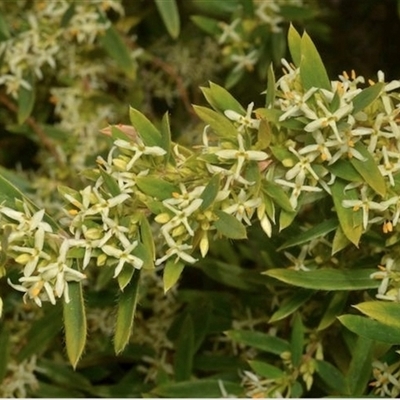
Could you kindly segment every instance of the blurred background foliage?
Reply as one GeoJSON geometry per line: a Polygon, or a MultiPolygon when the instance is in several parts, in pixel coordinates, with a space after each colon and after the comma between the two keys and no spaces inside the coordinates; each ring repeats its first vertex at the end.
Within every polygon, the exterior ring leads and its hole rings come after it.
{"type": "MultiPolygon", "coordinates": [[[[270,62],[279,76],[281,57],[288,58],[286,39],[290,21],[300,31],[306,29],[316,44],[331,77],[353,69],[367,78],[376,79],[376,70],[384,70],[389,80],[400,77],[400,41],[399,1],[393,0],[222,0],[218,1],[190,0],[57,1],[18,0],[0,2],[0,172],[53,215],[61,217],[61,204],[56,188],[61,184],[81,188],[86,179],[80,171],[94,164],[97,155],[105,155],[110,147],[110,140],[98,131],[109,124],[128,123],[128,105],[137,108],[157,125],[165,112],[170,111],[173,139],[188,145],[198,142],[203,127],[190,106],[205,103],[200,88],[210,81],[226,87],[244,105],[256,100],[262,107],[270,62]]],[[[368,340],[360,339],[335,321],[335,315],[362,299],[365,294],[353,291],[349,298],[344,293],[294,289],[260,275],[267,265],[285,266],[288,261],[275,249],[298,232],[285,231],[279,242],[269,241],[253,227],[247,241],[213,243],[210,257],[187,269],[177,287],[164,294],[160,271],[146,272],[139,296],[138,310],[130,343],[122,354],[115,356],[112,344],[115,291],[111,284],[103,285],[101,273],[95,286],[87,289],[88,347],[75,372],[67,363],[62,349],[61,314],[59,306],[38,307],[21,304],[20,296],[1,279],[0,291],[5,302],[0,334],[0,353],[4,359],[0,369],[0,395],[4,397],[205,397],[283,395],[287,397],[368,394],[369,371],[356,373],[370,358],[385,355],[388,364],[395,357],[385,344],[373,348],[368,340]],[[287,352],[297,352],[303,361],[293,365],[281,355],[287,352]]],[[[379,259],[361,260],[375,266],[379,259]]]]}

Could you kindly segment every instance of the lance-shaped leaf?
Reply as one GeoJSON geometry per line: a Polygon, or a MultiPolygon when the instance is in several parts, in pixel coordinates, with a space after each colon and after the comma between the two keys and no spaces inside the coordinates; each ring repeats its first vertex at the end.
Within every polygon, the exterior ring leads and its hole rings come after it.
{"type": "Polygon", "coordinates": [[[206,124],[210,125],[216,134],[221,137],[234,138],[237,136],[237,131],[233,124],[224,116],[215,111],[205,107],[199,106],[193,106],[194,109],[199,118],[203,120],[206,124]]]}
{"type": "Polygon", "coordinates": [[[359,242],[362,232],[362,210],[353,210],[353,208],[347,208],[343,207],[342,202],[345,200],[358,200],[357,192],[353,189],[345,190],[347,183],[337,178],[331,186],[332,197],[341,228],[348,239],[357,246],[359,242]]]}
{"type": "MultiPolygon", "coordinates": [[[[116,62],[128,76],[133,77],[135,72],[135,67],[128,48],[124,42],[120,35],[111,23],[110,26],[105,30],[104,34],[100,36],[100,40],[104,48],[107,52],[116,62]]],[[[108,20],[104,17],[101,17],[104,23],[108,20]]]]}
{"type": "Polygon", "coordinates": [[[63,307],[64,326],[66,347],[68,357],[71,365],[75,368],[81,356],[85,346],[87,331],[87,327],[84,302],[82,290],[82,286],[80,282],[68,282],[70,300],[67,304],[64,300],[63,307]]]}
{"type": "Polygon", "coordinates": [[[220,188],[220,175],[216,173],[210,180],[207,184],[200,197],[203,201],[200,206],[199,208],[201,211],[205,211],[214,201],[217,195],[220,188]]]}
{"type": "Polygon", "coordinates": [[[385,196],[386,192],[386,184],[384,178],[380,172],[376,162],[372,155],[364,145],[360,141],[355,144],[354,149],[356,150],[363,156],[364,160],[360,160],[353,157],[350,161],[353,166],[362,177],[369,186],[382,196],[385,196]]]}
{"type": "Polygon", "coordinates": [[[214,19],[202,16],[196,15],[190,17],[191,20],[200,28],[207,33],[213,36],[220,34],[221,30],[219,26],[219,21],[218,21],[214,19]]]}
{"type": "Polygon", "coordinates": [[[337,292],[333,292],[329,297],[329,301],[326,307],[324,307],[325,311],[318,326],[317,330],[322,330],[328,328],[331,324],[335,322],[338,315],[342,313],[346,303],[348,296],[348,292],[344,291],[339,291],[337,292]]]}
{"type": "Polygon", "coordinates": [[[214,221],[214,225],[218,232],[225,237],[231,239],[246,239],[247,235],[245,227],[238,221],[238,219],[233,216],[222,211],[215,211],[216,216],[217,214],[218,220],[214,221]]]}
{"type": "Polygon", "coordinates": [[[26,120],[31,114],[35,103],[35,89],[33,76],[31,75],[25,79],[29,84],[31,88],[27,88],[21,85],[18,94],[18,111],[17,116],[18,124],[23,124],[26,120]]]}
{"type": "MultiPolygon", "coordinates": [[[[313,87],[329,90],[331,90],[331,83],[321,58],[314,44],[308,34],[305,32],[301,39],[301,51],[300,74],[301,79],[305,92],[313,87]]],[[[294,57],[298,57],[297,52],[294,57]]]]}
{"type": "Polygon", "coordinates": [[[184,381],[189,380],[192,372],[193,363],[194,347],[194,331],[193,322],[190,314],[186,314],[185,318],[181,326],[178,338],[175,345],[176,350],[175,354],[174,363],[175,381],[184,381]]]}
{"type": "Polygon", "coordinates": [[[151,176],[141,176],[136,178],[136,183],[140,190],[144,193],[160,200],[164,200],[172,197],[172,192],[179,192],[178,187],[171,183],[160,178],[155,177],[151,176]]]}
{"type": "Polygon", "coordinates": [[[319,377],[331,388],[336,392],[339,391],[340,394],[344,394],[345,388],[345,379],[342,373],[336,367],[329,363],[323,360],[316,360],[316,372],[319,377]]]}
{"type": "Polygon", "coordinates": [[[285,242],[277,251],[295,246],[304,244],[318,238],[323,237],[330,232],[335,230],[338,226],[338,221],[335,219],[331,219],[322,222],[294,237],[285,242]]]}
{"type": "Polygon", "coordinates": [[[99,168],[101,176],[103,179],[105,185],[111,195],[115,197],[121,194],[121,191],[117,182],[114,178],[101,168],[99,168]]]}
{"type": "Polygon", "coordinates": [[[369,339],[396,345],[400,344],[400,328],[393,326],[384,324],[378,321],[373,320],[368,318],[356,315],[352,315],[346,314],[338,317],[339,321],[348,329],[358,335],[369,339]]]}
{"type": "Polygon", "coordinates": [[[169,289],[175,285],[184,269],[185,265],[184,263],[180,262],[176,262],[169,258],[165,266],[163,275],[164,293],[166,293],[169,289]]]}
{"type": "Polygon", "coordinates": [[[378,98],[381,93],[383,89],[385,84],[381,82],[379,82],[363,90],[353,98],[353,114],[354,114],[364,109],[369,106],[372,102],[378,98]]]}
{"type": "Polygon", "coordinates": [[[400,330],[400,304],[396,302],[370,301],[366,302],[360,303],[354,307],[366,315],[382,323],[396,328],[400,330]]]}
{"type": "Polygon", "coordinates": [[[140,270],[135,270],[131,281],[120,294],[118,304],[117,317],[114,338],[114,349],[117,355],[122,352],[128,342],[133,326],[134,318],[138,297],[140,277],[140,270]]]}
{"type": "Polygon", "coordinates": [[[356,290],[376,288],[379,286],[379,282],[370,278],[370,274],[376,270],[370,269],[352,269],[348,270],[328,269],[330,268],[307,271],[277,268],[262,272],[266,275],[277,279],[288,284],[305,288],[317,290],[356,290]]]}
{"type": "Polygon", "coordinates": [[[275,82],[276,84],[274,70],[272,62],[268,68],[267,83],[266,98],[265,107],[268,108],[272,107],[275,103],[275,82]]]}
{"type": "Polygon", "coordinates": [[[169,161],[173,162],[175,160],[174,159],[170,157],[171,153],[171,133],[169,119],[168,113],[165,113],[162,119],[161,126],[161,148],[162,148],[167,152],[164,156],[164,165],[167,165],[169,161]]]}
{"type": "Polygon", "coordinates": [[[304,345],[304,341],[305,329],[300,316],[297,312],[294,316],[293,321],[291,332],[290,349],[292,360],[294,367],[299,367],[302,360],[303,351],[304,345]]]}
{"type": "Polygon", "coordinates": [[[139,134],[145,145],[150,147],[153,146],[157,146],[162,147],[163,141],[160,133],[158,129],[150,122],[148,118],[144,116],[141,112],[131,107],[130,108],[129,113],[132,126],[134,127],[139,134]]]}
{"type": "Polygon", "coordinates": [[[154,0],[160,15],[168,32],[173,39],[175,39],[179,36],[180,30],[180,20],[178,8],[175,0],[154,0]]]}
{"type": "Polygon", "coordinates": [[[256,331],[242,330],[231,330],[226,332],[226,335],[232,340],[255,348],[266,352],[278,355],[282,354],[283,352],[290,351],[290,346],[288,342],[275,336],[273,336],[260,332],[256,331]]]}
{"type": "Polygon", "coordinates": [[[249,364],[253,370],[257,374],[263,377],[271,379],[278,379],[284,376],[285,373],[280,369],[270,364],[266,363],[262,361],[252,360],[253,361],[248,361],[249,364]]]}
{"type": "Polygon", "coordinates": [[[293,26],[291,23],[288,32],[288,44],[293,63],[298,67],[300,66],[301,58],[301,36],[293,26]]]}
{"type": "Polygon", "coordinates": [[[217,111],[223,112],[226,110],[231,110],[237,112],[238,114],[245,115],[246,111],[241,105],[227,90],[220,86],[211,82],[209,88],[203,87],[201,89],[206,99],[211,106],[217,111]]]}

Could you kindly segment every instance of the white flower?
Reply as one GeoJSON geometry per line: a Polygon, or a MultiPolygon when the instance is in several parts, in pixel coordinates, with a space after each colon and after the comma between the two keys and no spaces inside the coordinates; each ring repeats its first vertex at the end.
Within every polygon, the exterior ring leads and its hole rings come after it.
{"type": "Polygon", "coordinates": [[[257,50],[252,50],[250,53],[242,55],[236,54],[231,55],[231,59],[236,65],[234,69],[233,70],[234,72],[238,72],[245,69],[249,71],[253,70],[254,66],[257,62],[259,57],[259,51],[257,50]]]}
{"type": "Polygon", "coordinates": [[[116,267],[115,266],[114,278],[118,276],[122,270],[125,263],[132,265],[135,269],[141,269],[144,261],[130,253],[137,247],[138,243],[136,240],[126,247],[124,245],[124,250],[115,247],[110,245],[104,245],[101,250],[106,254],[115,258],[119,260],[116,267]]]}
{"type": "Polygon", "coordinates": [[[218,39],[218,44],[223,44],[228,40],[234,42],[241,42],[242,40],[241,36],[235,30],[241,20],[240,18],[236,18],[230,25],[224,22],[219,22],[219,27],[222,28],[223,32],[222,33],[218,39]]]}
{"type": "Polygon", "coordinates": [[[233,200],[233,204],[223,209],[225,213],[233,215],[240,221],[244,220],[248,226],[252,225],[250,219],[256,209],[261,203],[261,198],[251,198],[247,200],[248,196],[245,191],[241,189],[238,196],[233,200]]]}
{"type": "Polygon", "coordinates": [[[323,190],[317,186],[301,185],[299,184],[294,182],[290,182],[282,179],[275,179],[275,182],[284,186],[288,187],[293,188],[290,198],[290,203],[294,210],[295,208],[296,210],[298,203],[298,198],[303,191],[310,192],[318,192],[323,190]]]}
{"type": "Polygon", "coordinates": [[[254,102],[252,102],[248,105],[246,115],[244,116],[232,110],[225,110],[224,113],[226,117],[235,122],[239,125],[238,130],[238,132],[242,132],[246,129],[244,128],[249,128],[258,129],[260,124],[260,120],[252,118],[251,116],[254,105],[254,102]]]}
{"type": "Polygon", "coordinates": [[[155,265],[160,265],[172,256],[176,255],[176,263],[180,258],[190,264],[194,263],[198,260],[193,257],[185,251],[192,249],[192,246],[187,244],[183,244],[179,242],[175,242],[172,238],[167,232],[163,232],[164,236],[169,247],[164,256],[156,260],[155,265]]]}
{"type": "Polygon", "coordinates": [[[220,150],[215,153],[219,158],[229,160],[237,160],[236,165],[234,176],[235,179],[239,177],[243,166],[246,161],[260,161],[264,160],[268,158],[268,154],[262,151],[248,150],[244,149],[243,137],[239,134],[237,138],[238,142],[238,149],[226,149],[220,150]]]}

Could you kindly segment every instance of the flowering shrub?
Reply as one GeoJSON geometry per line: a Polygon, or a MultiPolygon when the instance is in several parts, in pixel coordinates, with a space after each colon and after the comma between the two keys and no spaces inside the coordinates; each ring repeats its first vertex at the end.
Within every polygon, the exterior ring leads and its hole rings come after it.
{"type": "MultiPolygon", "coordinates": [[[[400,390],[398,353],[400,284],[398,231],[400,211],[399,182],[400,158],[399,139],[400,81],[386,82],[382,71],[373,82],[350,71],[331,81],[310,36],[290,26],[287,37],[292,63],[282,59],[283,73],[276,78],[272,65],[267,70],[268,81],[263,105],[243,104],[224,88],[212,82],[201,90],[209,106],[194,106],[194,111],[203,123],[201,141],[187,145],[175,140],[168,113],[154,123],[134,106],[129,108],[130,124],[112,123],[99,132],[86,131],[91,138],[88,148],[77,154],[85,142],[78,132],[72,147],[49,144],[48,151],[61,155],[61,160],[80,158],[81,162],[69,168],[60,164],[57,179],[60,201],[53,192],[46,209],[14,174],[0,174],[1,274],[3,278],[0,305],[4,321],[1,330],[0,392],[5,396],[74,397],[90,396],[215,397],[241,396],[254,397],[361,396],[367,394],[397,397],[400,390]],[[63,362],[59,349],[63,340],[72,369],[63,362]],[[76,170],[82,171],[78,182],[68,183],[76,170]],[[89,163],[94,147],[99,155],[89,163]],[[57,335],[63,325],[64,339],[57,335]]],[[[17,117],[39,133],[32,113],[32,91],[39,89],[24,74],[33,70],[37,79],[44,79],[43,66],[67,68],[69,64],[55,56],[58,37],[95,47],[98,34],[103,36],[105,49],[113,53],[107,39],[115,46],[119,37],[103,11],[110,6],[121,16],[124,11],[120,2],[90,2],[78,6],[68,2],[34,4],[42,14],[28,18],[29,27],[41,22],[50,32],[53,14],[65,22],[45,52],[48,57],[37,57],[46,39],[27,34],[2,42],[4,77],[3,104],[14,112],[13,98],[18,102],[17,117]],[[13,44],[29,47],[21,64],[13,65],[13,44]]],[[[175,1],[156,1],[156,7],[171,37],[178,37],[179,23],[175,1]]],[[[61,95],[55,107],[66,130],[75,129],[94,113],[62,117],[61,95]]],[[[254,18],[266,22],[266,8],[277,14],[281,1],[272,6],[258,2],[254,18]]],[[[241,40],[248,40],[243,17],[232,24],[241,40]]],[[[275,15],[268,24],[278,33],[281,18],[275,15]]],[[[137,56],[122,49],[130,64],[137,56]]],[[[194,17],[198,24],[212,24],[210,20],[194,17]]],[[[77,105],[86,103],[81,89],[77,105]]],[[[67,109],[76,113],[71,97],[67,109]]]]}

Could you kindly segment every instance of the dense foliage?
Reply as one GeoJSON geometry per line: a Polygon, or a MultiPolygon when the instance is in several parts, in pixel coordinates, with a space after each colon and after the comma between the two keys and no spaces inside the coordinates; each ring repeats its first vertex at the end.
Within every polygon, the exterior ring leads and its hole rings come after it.
{"type": "Polygon", "coordinates": [[[4,397],[270,397],[375,396],[398,397],[400,390],[400,304],[400,80],[385,79],[384,71],[366,79],[352,70],[330,80],[331,66],[325,66],[312,38],[328,40],[327,10],[316,2],[299,0],[230,0],[214,2],[165,0],[125,2],[116,0],[2,2],[0,6],[0,121],[2,128],[0,158],[0,264],[0,394],[4,397]]]}

